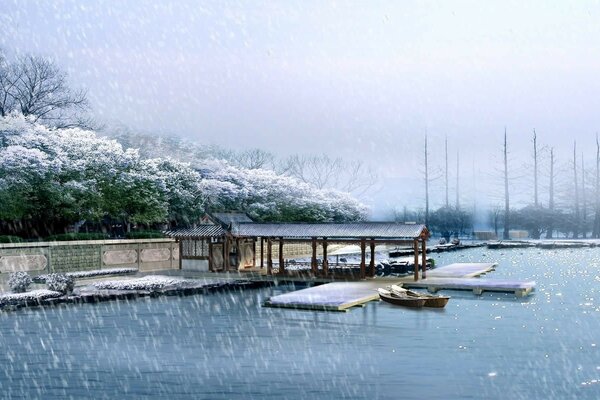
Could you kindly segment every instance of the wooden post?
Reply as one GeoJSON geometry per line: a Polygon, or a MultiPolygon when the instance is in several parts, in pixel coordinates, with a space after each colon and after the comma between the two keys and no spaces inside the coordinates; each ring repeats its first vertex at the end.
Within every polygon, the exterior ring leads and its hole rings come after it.
{"type": "Polygon", "coordinates": [[[425,279],[426,277],[426,265],[427,261],[426,252],[426,240],[424,239],[422,239],[422,278],[425,279]]]}
{"type": "Polygon", "coordinates": [[[361,254],[360,275],[360,279],[364,279],[366,274],[365,272],[366,268],[366,241],[363,237],[360,242],[361,254]]]}
{"type": "Polygon", "coordinates": [[[240,270],[241,262],[241,254],[240,239],[238,238],[236,238],[235,243],[236,249],[236,253],[235,251],[236,256],[235,261],[236,259],[235,271],[239,271],[240,270]]]}
{"type": "Polygon", "coordinates": [[[312,248],[311,269],[311,273],[315,276],[316,276],[318,271],[317,260],[317,241],[316,237],[312,237],[312,248]]]}
{"type": "Polygon", "coordinates": [[[283,237],[280,237],[279,240],[279,274],[283,274],[285,273],[285,269],[283,251],[283,246],[284,244],[283,237]]]}
{"type": "Polygon", "coordinates": [[[414,241],[414,280],[418,282],[419,276],[419,258],[418,260],[419,250],[418,241],[416,238],[414,241]]]}
{"type": "Polygon", "coordinates": [[[261,260],[260,265],[261,269],[265,268],[264,267],[264,239],[262,236],[260,240],[261,246],[260,244],[261,249],[260,262],[261,260]]]}
{"type": "Polygon", "coordinates": [[[228,273],[230,266],[230,257],[229,238],[225,235],[223,247],[224,257],[224,271],[228,273]]]}
{"type": "Polygon", "coordinates": [[[253,268],[257,267],[256,266],[256,238],[253,238],[253,268]]]}
{"type": "Polygon", "coordinates": [[[272,242],[271,238],[268,238],[267,241],[267,275],[272,275],[272,269],[273,265],[272,258],[272,242]]]}
{"type": "Polygon", "coordinates": [[[328,264],[327,245],[327,238],[324,238],[322,243],[323,247],[323,264],[322,262],[323,272],[324,276],[327,276],[329,272],[328,269],[328,264]]]}
{"type": "Polygon", "coordinates": [[[213,266],[212,264],[213,252],[213,248],[212,244],[211,239],[208,239],[209,254],[208,257],[209,257],[208,262],[208,268],[210,272],[214,272],[213,266]]]}
{"type": "Polygon", "coordinates": [[[376,276],[375,275],[375,242],[373,238],[370,243],[370,255],[369,274],[372,277],[376,276]]]}

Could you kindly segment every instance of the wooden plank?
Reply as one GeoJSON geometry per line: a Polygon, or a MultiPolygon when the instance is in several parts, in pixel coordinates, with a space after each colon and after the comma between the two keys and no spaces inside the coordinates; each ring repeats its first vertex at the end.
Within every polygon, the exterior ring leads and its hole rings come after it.
{"type": "Polygon", "coordinates": [[[272,297],[265,302],[265,306],[285,308],[306,309],[330,311],[343,311],[349,308],[363,304],[367,302],[380,299],[376,289],[382,285],[380,282],[364,281],[362,282],[335,282],[304,289],[272,297]]]}

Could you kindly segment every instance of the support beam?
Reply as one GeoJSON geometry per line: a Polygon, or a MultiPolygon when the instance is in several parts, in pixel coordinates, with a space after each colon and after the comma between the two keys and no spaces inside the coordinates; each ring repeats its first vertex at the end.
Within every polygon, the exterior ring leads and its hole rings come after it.
{"type": "Polygon", "coordinates": [[[366,273],[366,241],[363,237],[360,242],[361,253],[360,274],[360,279],[365,279],[366,273]]]}
{"type": "Polygon", "coordinates": [[[269,237],[269,239],[267,239],[267,275],[272,275],[273,262],[272,261],[272,241],[269,237]]]}
{"type": "Polygon", "coordinates": [[[264,267],[264,238],[261,237],[260,240],[261,253],[260,256],[260,266],[262,270],[264,267]]]}
{"type": "Polygon", "coordinates": [[[370,255],[369,274],[372,277],[376,276],[375,275],[375,242],[373,238],[370,242],[370,255]]]}
{"type": "Polygon", "coordinates": [[[415,239],[413,244],[414,252],[414,280],[417,281],[419,280],[419,257],[418,259],[419,253],[419,246],[418,241],[419,240],[415,239]]]}
{"type": "Polygon", "coordinates": [[[209,254],[208,264],[208,268],[210,272],[214,272],[213,263],[213,247],[212,243],[209,238],[208,244],[209,254]]]}
{"type": "Polygon", "coordinates": [[[230,240],[229,237],[225,236],[223,247],[224,256],[223,260],[224,264],[224,272],[228,272],[230,268],[230,248],[229,244],[230,240]]]}
{"type": "Polygon", "coordinates": [[[328,269],[328,265],[327,242],[327,238],[324,238],[322,243],[323,249],[323,264],[322,262],[323,269],[323,273],[325,277],[328,276],[329,272],[328,269]]]}
{"type": "Polygon", "coordinates": [[[427,261],[426,252],[426,240],[424,239],[423,238],[421,242],[422,244],[422,255],[421,253],[422,259],[422,263],[421,261],[422,267],[422,278],[425,279],[426,277],[426,265],[427,261]]]}
{"type": "Polygon", "coordinates": [[[238,238],[237,237],[235,241],[236,251],[235,253],[236,255],[235,259],[236,265],[234,265],[234,269],[235,271],[239,271],[240,270],[241,262],[241,252],[240,239],[238,238]]]}
{"type": "Polygon", "coordinates": [[[316,237],[312,237],[312,247],[311,268],[311,272],[313,276],[316,276],[318,272],[317,257],[317,241],[316,237]]]}
{"type": "Polygon", "coordinates": [[[257,267],[256,266],[256,238],[254,238],[253,241],[253,268],[257,267]]]}
{"type": "Polygon", "coordinates": [[[280,237],[279,240],[279,274],[283,274],[282,275],[285,273],[285,266],[284,261],[283,248],[284,242],[283,237],[280,237]]]}

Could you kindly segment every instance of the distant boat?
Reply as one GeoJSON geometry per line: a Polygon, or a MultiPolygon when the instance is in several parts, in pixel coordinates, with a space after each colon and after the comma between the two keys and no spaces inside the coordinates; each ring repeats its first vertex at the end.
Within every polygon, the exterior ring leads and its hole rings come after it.
{"type": "Polygon", "coordinates": [[[404,295],[425,300],[424,306],[432,308],[442,308],[446,306],[450,298],[449,296],[441,296],[433,295],[426,293],[415,292],[401,287],[397,285],[391,285],[391,291],[392,295],[404,295]]]}
{"type": "Polygon", "coordinates": [[[405,295],[400,295],[394,294],[390,291],[382,288],[377,288],[378,292],[381,299],[382,300],[390,304],[402,306],[414,308],[419,308],[424,306],[426,300],[423,298],[416,297],[405,295]]]}

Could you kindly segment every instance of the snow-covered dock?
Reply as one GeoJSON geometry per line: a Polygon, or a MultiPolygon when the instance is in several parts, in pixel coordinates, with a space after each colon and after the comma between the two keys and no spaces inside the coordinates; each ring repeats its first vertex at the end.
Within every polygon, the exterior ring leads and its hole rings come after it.
{"type": "Polygon", "coordinates": [[[513,293],[518,297],[522,297],[528,295],[535,287],[535,281],[508,280],[502,279],[461,278],[428,278],[418,281],[409,281],[403,282],[403,286],[407,288],[423,288],[433,293],[443,289],[458,290],[472,290],[474,294],[480,295],[485,291],[504,292],[513,293]]]}
{"type": "Polygon", "coordinates": [[[335,282],[274,296],[267,300],[264,305],[270,307],[289,308],[298,309],[328,311],[345,311],[352,307],[361,305],[370,301],[378,300],[379,296],[376,289],[382,286],[382,283],[377,281],[363,281],[361,282],[335,282]]]}
{"type": "Polygon", "coordinates": [[[470,278],[480,276],[494,270],[498,263],[454,263],[445,266],[439,267],[427,272],[427,276],[431,278],[435,277],[438,278],[470,278]]]}

